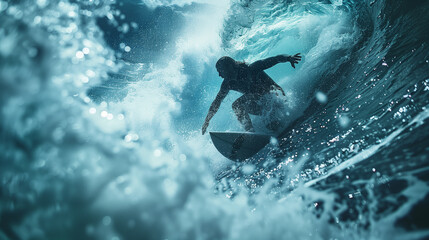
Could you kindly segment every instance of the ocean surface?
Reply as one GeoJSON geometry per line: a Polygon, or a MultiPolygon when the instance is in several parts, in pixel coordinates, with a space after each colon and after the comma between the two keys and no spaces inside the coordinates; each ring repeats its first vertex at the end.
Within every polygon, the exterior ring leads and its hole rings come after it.
{"type": "MultiPolygon", "coordinates": [[[[0,240],[19,239],[94,239],[113,240],[148,239],[429,239],[429,44],[429,2],[422,0],[399,1],[395,0],[217,0],[89,0],[0,0],[0,240]],[[223,157],[214,147],[208,134],[201,135],[201,126],[222,81],[215,68],[216,60],[225,55],[250,63],[270,56],[301,53],[304,59],[293,69],[289,63],[282,63],[265,71],[286,91],[286,97],[273,103],[274,114],[281,124],[270,143],[256,155],[244,162],[233,162],[223,157]]],[[[243,131],[231,108],[231,103],[241,95],[231,91],[210,123],[208,131],[243,131]]],[[[252,116],[256,131],[265,131],[267,117],[252,116]]]]}

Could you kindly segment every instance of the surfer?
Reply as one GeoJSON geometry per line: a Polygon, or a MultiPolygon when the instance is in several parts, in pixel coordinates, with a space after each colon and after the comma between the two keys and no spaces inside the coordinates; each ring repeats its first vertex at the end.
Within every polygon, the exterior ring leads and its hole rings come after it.
{"type": "Polygon", "coordinates": [[[264,105],[261,102],[261,98],[272,91],[277,90],[281,91],[284,96],[285,94],[284,90],[267,75],[263,70],[270,68],[279,63],[290,62],[292,67],[295,68],[295,66],[301,59],[300,52],[292,56],[284,54],[257,61],[251,64],[236,61],[230,57],[226,56],[220,58],[216,64],[216,68],[219,74],[224,80],[221,85],[220,90],[211,105],[202,128],[202,133],[204,136],[210,121],[217,111],[230,90],[238,91],[243,94],[242,96],[233,102],[232,107],[239,121],[247,132],[254,132],[254,130],[249,114],[256,115],[262,115],[264,105]]]}

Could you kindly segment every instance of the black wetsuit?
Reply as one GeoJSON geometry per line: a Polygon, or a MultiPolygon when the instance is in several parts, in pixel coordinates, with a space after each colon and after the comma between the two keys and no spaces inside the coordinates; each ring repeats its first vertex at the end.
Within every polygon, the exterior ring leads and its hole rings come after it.
{"type": "Polygon", "coordinates": [[[262,95],[267,93],[273,88],[271,87],[277,85],[263,70],[265,69],[255,68],[259,65],[254,66],[250,65],[251,66],[242,63],[239,70],[237,79],[225,79],[222,84],[221,87],[222,90],[228,90],[226,91],[233,90],[239,92],[243,94],[251,94],[262,95]]]}
{"type": "Polygon", "coordinates": [[[281,62],[285,62],[283,56],[277,56],[254,62],[256,63],[248,65],[244,63],[239,63],[237,78],[235,79],[225,79],[221,86],[221,92],[228,92],[230,89],[244,94],[232,104],[232,107],[237,116],[239,121],[244,125],[246,131],[252,131],[253,127],[248,114],[261,115],[264,108],[264,104],[261,100],[262,96],[268,93],[273,89],[281,89],[280,86],[275,83],[272,78],[263,71],[281,62]]]}

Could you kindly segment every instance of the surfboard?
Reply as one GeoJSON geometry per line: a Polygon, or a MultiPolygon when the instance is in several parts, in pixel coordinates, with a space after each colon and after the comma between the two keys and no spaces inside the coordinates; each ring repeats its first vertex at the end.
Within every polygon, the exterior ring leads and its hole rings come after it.
{"type": "Polygon", "coordinates": [[[213,143],[216,148],[222,155],[231,160],[236,161],[243,161],[253,156],[257,153],[269,143],[272,135],[263,134],[259,133],[241,132],[209,132],[213,143]]]}

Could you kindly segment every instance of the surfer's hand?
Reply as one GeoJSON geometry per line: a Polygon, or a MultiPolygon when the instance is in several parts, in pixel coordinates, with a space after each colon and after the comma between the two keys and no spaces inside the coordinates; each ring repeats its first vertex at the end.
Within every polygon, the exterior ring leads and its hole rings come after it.
{"type": "Polygon", "coordinates": [[[299,60],[300,62],[302,57],[301,58],[300,53],[298,53],[292,56],[289,56],[289,57],[288,61],[290,62],[292,67],[295,68],[295,64],[298,64],[299,60]]]}
{"type": "Polygon", "coordinates": [[[204,135],[206,131],[209,124],[209,122],[207,121],[205,121],[202,127],[202,135],[204,135]]]}
{"type": "MultiPolygon", "coordinates": [[[[271,91],[276,91],[277,90],[281,91],[282,95],[285,96],[286,96],[284,91],[280,86],[276,86],[275,85],[271,86],[271,91]]],[[[278,92],[275,92],[277,96],[279,96],[278,92]]]]}

